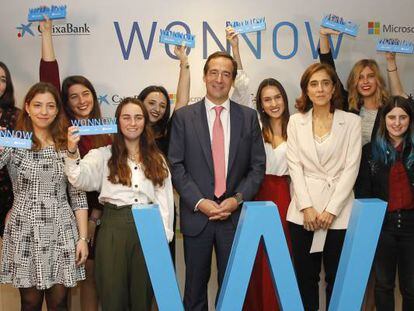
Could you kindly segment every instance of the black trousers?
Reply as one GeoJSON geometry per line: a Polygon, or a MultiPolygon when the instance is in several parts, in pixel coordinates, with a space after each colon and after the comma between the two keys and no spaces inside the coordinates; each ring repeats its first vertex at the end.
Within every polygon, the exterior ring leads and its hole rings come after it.
{"type": "Polygon", "coordinates": [[[410,311],[414,310],[414,211],[412,210],[405,211],[387,212],[384,221],[377,248],[374,265],[376,275],[375,288],[375,295],[376,309],[379,311],[395,311],[394,293],[396,272],[398,266],[399,281],[400,289],[403,300],[403,311],[410,311]]]}
{"type": "Polygon", "coordinates": [[[320,279],[319,275],[321,271],[321,264],[323,259],[325,273],[327,306],[328,307],[332,293],[333,287],[345,236],[346,230],[328,230],[323,252],[317,253],[309,253],[312,243],[313,235],[313,231],[306,231],[303,226],[289,222],[289,227],[291,235],[292,253],[293,261],[299,288],[305,311],[315,311],[319,309],[319,288],[318,283],[320,279]]]}
{"type": "Polygon", "coordinates": [[[184,304],[185,310],[198,311],[204,311],[208,310],[207,288],[208,282],[210,278],[212,253],[214,246],[217,262],[219,292],[223,280],[233,241],[236,229],[230,218],[223,221],[210,221],[199,235],[193,237],[184,235],[184,256],[186,267],[186,274],[184,300],[184,304]]]}

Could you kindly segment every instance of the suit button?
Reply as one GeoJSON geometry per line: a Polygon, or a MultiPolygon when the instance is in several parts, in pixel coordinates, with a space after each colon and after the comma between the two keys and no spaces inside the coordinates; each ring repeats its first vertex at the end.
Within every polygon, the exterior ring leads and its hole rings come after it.
{"type": "Polygon", "coordinates": [[[133,200],[136,202],[138,202],[138,199],[133,200]]]}

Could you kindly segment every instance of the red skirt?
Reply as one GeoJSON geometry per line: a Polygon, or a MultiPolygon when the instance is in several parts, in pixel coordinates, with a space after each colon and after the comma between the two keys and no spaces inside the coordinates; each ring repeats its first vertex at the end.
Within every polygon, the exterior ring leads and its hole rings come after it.
{"type": "MultiPolygon", "coordinates": [[[[252,273],[245,300],[243,310],[248,311],[270,311],[279,310],[279,304],[275,292],[275,290],[267,257],[262,242],[260,242],[252,273]]],[[[255,200],[260,201],[272,201],[277,205],[286,239],[290,250],[291,250],[290,239],[286,218],[288,208],[290,201],[290,196],[289,185],[287,176],[265,175],[264,180],[256,197],[255,200]]]]}

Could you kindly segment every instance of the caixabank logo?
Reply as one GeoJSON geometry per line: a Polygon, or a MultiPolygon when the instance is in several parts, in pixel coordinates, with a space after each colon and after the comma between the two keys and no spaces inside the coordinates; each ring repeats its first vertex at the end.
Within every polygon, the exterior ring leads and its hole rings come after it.
{"type": "Polygon", "coordinates": [[[27,24],[23,24],[23,23],[16,27],[16,28],[18,31],[17,35],[19,39],[25,37],[25,35],[35,36],[35,35],[32,29],[32,24],[31,22],[27,24]]]}
{"type": "Polygon", "coordinates": [[[389,34],[395,34],[393,33],[400,34],[398,33],[407,34],[414,34],[414,25],[399,25],[382,23],[378,21],[369,21],[368,24],[368,34],[372,35],[389,34]]]}
{"type": "MultiPolygon", "coordinates": [[[[92,35],[91,26],[87,22],[79,23],[73,23],[67,22],[69,23],[57,24],[53,25],[52,30],[52,36],[59,36],[76,35],[74,36],[83,35],[92,35]]],[[[41,34],[40,30],[40,26],[36,26],[32,23],[22,23],[16,27],[17,31],[18,31],[17,36],[18,38],[35,37],[37,33],[39,37],[41,34]]]]}

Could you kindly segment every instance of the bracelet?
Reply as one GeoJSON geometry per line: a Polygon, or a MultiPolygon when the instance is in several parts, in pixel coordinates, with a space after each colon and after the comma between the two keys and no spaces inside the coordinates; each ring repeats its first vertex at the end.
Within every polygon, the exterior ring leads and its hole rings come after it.
{"type": "Polygon", "coordinates": [[[396,66],[395,69],[389,70],[387,67],[387,72],[393,72],[397,71],[398,68],[396,66]]]}
{"type": "Polygon", "coordinates": [[[88,245],[90,241],[88,238],[83,237],[79,237],[78,242],[82,240],[83,241],[85,241],[88,245]]]}

